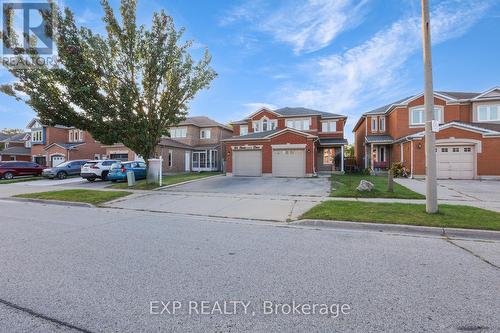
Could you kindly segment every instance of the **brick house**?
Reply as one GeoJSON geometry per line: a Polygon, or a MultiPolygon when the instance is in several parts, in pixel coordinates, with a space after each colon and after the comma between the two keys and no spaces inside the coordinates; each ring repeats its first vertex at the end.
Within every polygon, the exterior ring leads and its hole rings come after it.
{"type": "Polygon", "coordinates": [[[348,143],[344,138],[344,127],[347,117],[340,115],[298,107],[287,107],[274,110],[266,108],[261,108],[243,120],[232,123],[235,136],[224,140],[226,147],[226,162],[228,175],[247,176],[307,177],[320,173],[343,172],[343,147],[348,143]]]}
{"type": "MultiPolygon", "coordinates": [[[[500,178],[500,87],[479,93],[435,91],[434,95],[435,111],[435,119],[439,120],[439,131],[436,135],[437,175],[439,179],[475,179],[500,178]]],[[[424,99],[423,94],[418,94],[394,102],[363,114],[353,129],[355,140],[355,155],[358,166],[376,172],[386,170],[395,162],[401,162],[409,171],[412,177],[421,177],[425,176],[424,99]]]]}
{"type": "MultiPolygon", "coordinates": [[[[170,137],[162,137],[156,149],[156,155],[163,157],[163,164],[162,169],[164,173],[173,173],[207,171],[216,171],[223,170],[222,162],[223,148],[221,144],[221,140],[232,136],[232,129],[205,116],[188,117],[174,127],[170,128],[170,137]]],[[[118,144],[103,146],[106,150],[106,155],[108,159],[131,160],[143,159],[129,148],[119,142],[118,144]]]]}
{"type": "Polygon", "coordinates": [[[0,152],[0,161],[31,161],[31,140],[30,133],[22,133],[11,135],[7,135],[0,132],[0,143],[3,148],[0,152]]]}
{"type": "Polygon", "coordinates": [[[30,130],[31,140],[31,155],[32,161],[45,166],[55,166],[67,160],[84,159],[99,159],[104,156],[105,150],[98,141],[97,141],[87,132],[72,127],[58,126],[47,126],[43,124],[37,119],[33,119],[26,127],[30,130]]]}

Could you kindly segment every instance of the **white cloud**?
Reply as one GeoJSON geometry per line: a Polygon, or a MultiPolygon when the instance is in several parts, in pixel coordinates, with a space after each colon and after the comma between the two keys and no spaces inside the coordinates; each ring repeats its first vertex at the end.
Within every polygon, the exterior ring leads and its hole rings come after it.
{"type": "Polygon", "coordinates": [[[357,1],[353,0],[309,0],[305,2],[293,2],[289,1],[279,8],[271,10],[268,3],[261,1],[253,1],[247,2],[228,11],[219,23],[223,26],[240,21],[246,21],[256,30],[270,34],[277,40],[291,46],[295,53],[312,52],[326,47],[341,33],[359,24],[363,15],[362,10],[370,0],[357,1]]]}
{"type": "Polygon", "coordinates": [[[276,109],[277,107],[276,105],[268,103],[257,102],[253,102],[251,103],[247,103],[243,104],[246,114],[254,112],[261,108],[276,109]]]}
{"type": "MultiPolygon", "coordinates": [[[[398,20],[385,30],[380,31],[367,41],[342,53],[318,58],[311,64],[306,65],[308,84],[298,87],[285,86],[281,92],[286,98],[286,103],[290,103],[312,107],[328,111],[343,113],[356,118],[362,110],[354,109],[364,102],[386,96],[390,98],[402,98],[400,88],[407,84],[404,67],[408,59],[421,49],[421,18],[416,16],[398,20]]],[[[434,45],[462,35],[484,15],[490,5],[488,1],[470,0],[462,1],[455,0],[442,2],[432,10],[431,19],[432,38],[434,45]]]]}

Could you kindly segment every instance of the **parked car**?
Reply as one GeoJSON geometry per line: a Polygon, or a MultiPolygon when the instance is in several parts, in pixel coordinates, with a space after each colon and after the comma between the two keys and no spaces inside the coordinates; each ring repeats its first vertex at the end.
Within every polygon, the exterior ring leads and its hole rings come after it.
{"type": "Polygon", "coordinates": [[[89,161],[82,166],[80,174],[82,178],[86,179],[91,182],[99,178],[103,180],[107,180],[107,176],[112,164],[120,161],[116,160],[92,160],[94,161],[89,161]]]}
{"type": "Polygon", "coordinates": [[[112,164],[111,169],[108,175],[108,179],[114,182],[120,181],[127,180],[127,171],[133,171],[136,180],[141,179],[145,179],[147,176],[147,170],[145,162],[135,161],[130,161],[128,162],[119,162],[112,164]]]}
{"type": "Polygon", "coordinates": [[[65,179],[69,176],[76,175],[80,175],[82,166],[86,164],[88,160],[74,160],[72,161],[67,161],[60,164],[55,167],[49,168],[43,170],[42,176],[52,179],[57,177],[59,179],[65,179]]]}
{"type": "Polygon", "coordinates": [[[9,179],[19,176],[38,176],[42,174],[44,168],[36,163],[31,162],[11,161],[6,162],[0,162],[0,178],[9,179]]]}

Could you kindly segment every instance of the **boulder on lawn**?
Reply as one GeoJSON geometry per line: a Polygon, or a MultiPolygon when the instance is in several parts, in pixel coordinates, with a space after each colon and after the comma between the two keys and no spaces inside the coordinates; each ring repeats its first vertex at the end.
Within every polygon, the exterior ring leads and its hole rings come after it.
{"type": "Polygon", "coordinates": [[[360,183],[356,189],[359,191],[363,192],[366,191],[370,192],[374,188],[374,184],[366,180],[361,180],[360,183]]]}

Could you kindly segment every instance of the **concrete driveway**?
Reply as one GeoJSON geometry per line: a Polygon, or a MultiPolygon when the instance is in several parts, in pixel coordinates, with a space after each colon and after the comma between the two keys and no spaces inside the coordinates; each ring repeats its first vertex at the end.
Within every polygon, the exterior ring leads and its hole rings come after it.
{"type": "Polygon", "coordinates": [[[301,178],[297,179],[287,178],[246,178],[219,176],[144,194],[137,194],[108,204],[108,206],[116,208],[194,215],[213,217],[222,217],[252,219],[272,221],[285,221],[295,219],[326,198],[329,194],[330,184],[328,178],[301,178]]]}
{"type": "Polygon", "coordinates": [[[330,191],[330,183],[328,178],[282,178],[260,177],[233,177],[221,176],[219,177],[212,177],[204,180],[164,189],[164,191],[187,192],[213,193],[242,194],[266,195],[289,196],[315,196],[319,197],[328,196],[330,191]]]}
{"type": "MultiPolygon", "coordinates": [[[[490,180],[486,181],[476,180],[438,180],[438,199],[444,203],[448,202],[455,203],[459,203],[492,210],[500,212],[500,181],[490,180]]],[[[420,179],[396,179],[398,183],[407,187],[414,191],[425,195],[425,181],[420,179]]]]}

